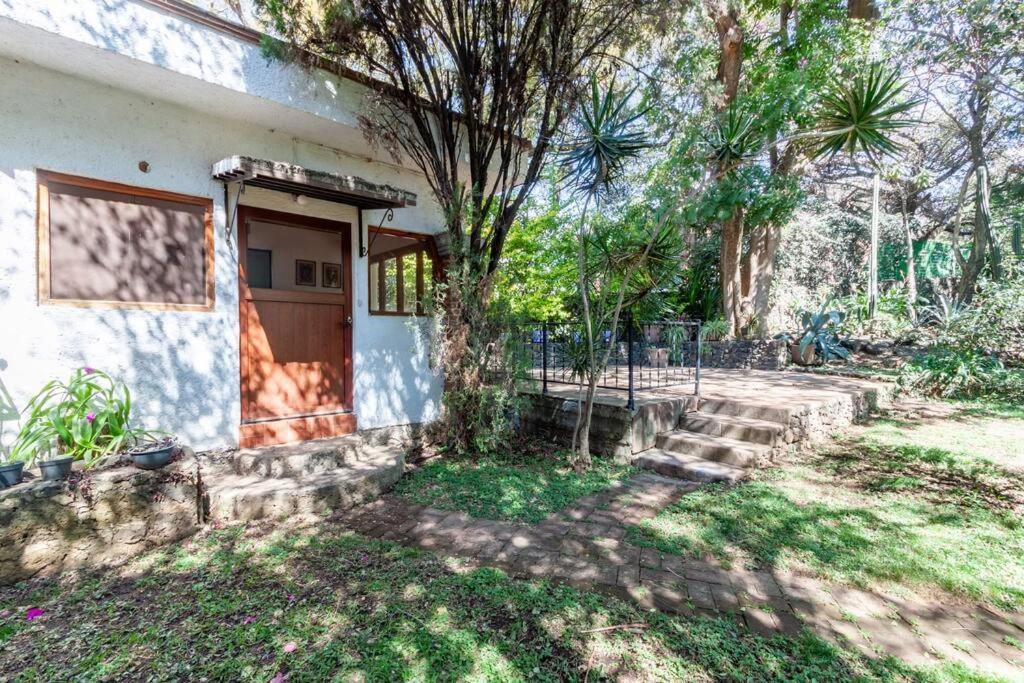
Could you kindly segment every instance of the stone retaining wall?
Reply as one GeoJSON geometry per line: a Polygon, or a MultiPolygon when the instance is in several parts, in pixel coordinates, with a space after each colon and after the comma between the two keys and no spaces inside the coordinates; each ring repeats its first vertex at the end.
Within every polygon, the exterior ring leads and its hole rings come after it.
{"type": "MultiPolygon", "coordinates": [[[[613,458],[618,462],[628,463],[633,455],[653,447],[658,434],[675,428],[682,413],[696,409],[697,397],[689,396],[671,399],[638,400],[636,410],[632,412],[625,408],[625,403],[614,405],[594,403],[589,439],[592,453],[613,458]]],[[[528,394],[528,403],[520,417],[520,429],[522,433],[547,439],[562,446],[570,447],[580,404],[577,400],[553,395],[528,394]]]]}
{"type": "Polygon", "coordinates": [[[52,574],[75,568],[118,564],[150,548],[179,540],[195,533],[199,527],[198,503],[199,487],[197,458],[190,453],[161,470],[147,471],[125,466],[74,473],[69,481],[51,482],[38,480],[0,491],[0,586],[39,575],[52,574]]]}
{"type": "Polygon", "coordinates": [[[789,351],[787,343],[779,340],[731,340],[703,342],[704,355],[702,361],[703,367],[735,369],[779,370],[789,364],[789,351]]]}

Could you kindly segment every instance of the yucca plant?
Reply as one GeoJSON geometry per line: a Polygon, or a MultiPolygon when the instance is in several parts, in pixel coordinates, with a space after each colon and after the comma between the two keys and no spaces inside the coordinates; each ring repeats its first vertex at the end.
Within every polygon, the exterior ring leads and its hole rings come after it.
{"type": "Polygon", "coordinates": [[[899,117],[918,105],[919,100],[900,100],[906,85],[895,70],[890,70],[880,64],[873,64],[864,75],[856,76],[851,83],[836,83],[822,98],[816,127],[819,140],[814,156],[831,156],[843,152],[852,157],[859,152],[866,154],[873,166],[877,167],[884,156],[895,156],[901,146],[891,137],[893,131],[914,125],[916,121],[899,117]]]}
{"type": "Polygon", "coordinates": [[[627,286],[632,281],[637,268],[648,259],[664,221],[658,222],[649,244],[618,279],[618,287],[603,289],[596,298],[598,311],[593,310],[590,293],[593,282],[588,281],[589,207],[608,195],[625,174],[628,163],[651,145],[646,130],[639,125],[647,110],[636,110],[631,103],[636,89],[620,93],[613,85],[603,90],[593,76],[590,82],[590,98],[581,103],[569,134],[562,146],[560,166],[567,185],[576,196],[584,199],[582,212],[578,220],[578,283],[580,291],[586,346],[586,396],[578,414],[573,440],[573,464],[580,472],[590,467],[589,431],[599,370],[606,365],[613,345],[609,344],[599,356],[594,339],[595,319],[601,329],[609,331],[612,339],[616,337],[627,286]],[[603,310],[611,298],[616,302],[609,310],[603,310]]]}
{"type": "Polygon", "coordinates": [[[918,104],[919,100],[900,100],[906,86],[894,69],[889,69],[880,64],[872,64],[864,75],[856,76],[851,83],[838,82],[823,96],[813,137],[819,140],[812,156],[833,156],[843,151],[853,158],[858,152],[865,154],[874,170],[871,222],[871,248],[869,270],[869,318],[874,317],[878,297],[877,265],[880,179],[880,163],[884,156],[895,156],[900,146],[892,136],[894,131],[914,125],[916,121],[900,117],[918,104]]]}
{"type": "Polygon", "coordinates": [[[575,120],[575,133],[562,144],[559,162],[563,173],[575,194],[599,198],[611,190],[624,173],[626,164],[651,145],[646,133],[636,126],[648,110],[634,110],[630,104],[636,89],[623,92],[616,91],[614,85],[602,91],[596,78],[591,78],[589,100],[580,107],[575,120]]]}
{"type": "Polygon", "coordinates": [[[12,447],[10,459],[23,461],[30,467],[38,456],[47,454],[55,445],[57,454],[72,457],[90,466],[101,457],[122,452],[133,446],[139,441],[157,433],[130,426],[131,400],[130,393],[124,383],[113,379],[106,373],[86,367],[75,370],[67,382],[56,380],[50,381],[29,401],[24,410],[23,424],[12,447]]]}
{"type": "Polygon", "coordinates": [[[731,106],[725,113],[717,118],[709,133],[703,137],[710,151],[712,159],[727,173],[746,160],[754,156],[760,151],[761,141],[755,126],[753,117],[738,110],[736,106],[731,106]]]}

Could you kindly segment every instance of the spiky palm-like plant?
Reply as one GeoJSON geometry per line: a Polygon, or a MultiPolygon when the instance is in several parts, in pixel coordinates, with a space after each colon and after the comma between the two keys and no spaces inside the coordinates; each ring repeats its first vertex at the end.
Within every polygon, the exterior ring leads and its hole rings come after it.
{"type": "Polygon", "coordinates": [[[886,68],[880,64],[873,64],[866,74],[855,77],[851,83],[837,83],[822,99],[817,128],[819,143],[813,156],[831,156],[844,151],[853,158],[859,151],[867,155],[873,166],[877,167],[883,156],[895,156],[900,146],[891,136],[893,131],[915,125],[915,121],[900,117],[918,104],[917,100],[899,100],[905,88],[897,72],[886,68]]]}
{"type": "MultiPolygon", "coordinates": [[[[646,132],[637,125],[646,112],[632,107],[631,103],[635,90],[620,92],[613,86],[603,90],[593,76],[590,82],[590,98],[582,102],[575,118],[572,132],[563,144],[560,167],[567,185],[577,197],[584,197],[583,209],[579,221],[577,258],[586,347],[587,392],[578,415],[573,441],[574,465],[579,471],[590,467],[589,431],[597,379],[609,356],[610,344],[600,360],[595,350],[594,333],[587,269],[589,236],[587,213],[592,201],[601,201],[624,175],[628,164],[650,145],[646,132]]],[[[625,293],[625,286],[621,284],[608,327],[614,340],[625,293]]],[[[628,282],[634,271],[630,269],[623,281],[628,282]]],[[[650,250],[644,251],[644,259],[650,250]]]]}
{"type": "Polygon", "coordinates": [[[603,92],[596,78],[592,78],[590,84],[590,98],[581,105],[575,118],[574,133],[563,143],[560,161],[563,176],[574,193],[598,199],[607,194],[624,174],[627,163],[651,145],[646,133],[635,126],[647,110],[637,111],[629,106],[636,89],[624,92],[615,91],[614,84],[603,92]]]}
{"type": "Polygon", "coordinates": [[[880,162],[883,157],[896,155],[901,145],[891,136],[896,130],[914,125],[915,121],[901,117],[918,104],[918,100],[900,100],[905,87],[896,71],[879,64],[873,64],[865,74],[857,76],[850,83],[837,83],[822,99],[816,130],[813,135],[819,142],[812,155],[818,157],[833,156],[843,151],[853,158],[858,152],[865,154],[874,170],[871,227],[871,249],[869,267],[869,318],[874,316],[878,296],[877,267],[880,178],[880,162]]]}

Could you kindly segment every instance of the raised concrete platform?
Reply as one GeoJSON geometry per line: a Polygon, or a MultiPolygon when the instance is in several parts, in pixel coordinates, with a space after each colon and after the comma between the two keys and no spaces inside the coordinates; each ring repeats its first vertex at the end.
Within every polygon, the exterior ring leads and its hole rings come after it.
{"type": "MultiPolygon", "coordinates": [[[[862,379],[811,374],[803,372],[712,369],[703,371],[700,397],[693,395],[693,384],[636,392],[636,410],[628,410],[626,391],[599,390],[594,412],[591,440],[593,451],[668,475],[700,481],[737,481],[747,469],[769,462],[784,447],[823,439],[833,430],[867,418],[891,393],[890,385],[862,379]]],[[[577,387],[551,384],[547,395],[541,395],[537,384],[526,388],[532,402],[523,419],[523,430],[564,443],[569,442],[579,407],[577,387]]]]}

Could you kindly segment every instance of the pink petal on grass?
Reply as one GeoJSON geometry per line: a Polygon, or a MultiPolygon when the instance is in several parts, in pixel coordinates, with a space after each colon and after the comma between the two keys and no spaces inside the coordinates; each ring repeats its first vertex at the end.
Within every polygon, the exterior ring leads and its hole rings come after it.
{"type": "Polygon", "coordinates": [[[291,653],[297,650],[299,645],[294,641],[290,641],[284,645],[283,650],[286,653],[291,653]]]}
{"type": "Polygon", "coordinates": [[[44,615],[44,611],[42,609],[33,607],[26,611],[26,620],[32,621],[44,615]]]}
{"type": "Polygon", "coordinates": [[[290,603],[294,603],[297,599],[297,598],[294,594],[290,594],[288,597],[288,602],[290,603]]]}
{"type": "Polygon", "coordinates": [[[270,683],[283,683],[287,680],[283,672],[278,672],[270,681],[270,683]]]}
{"type": "Polygon", "coordinates": [[[241,621],[242,625],[248,625],[254,623],[257,619],[253,616],[247,616],[241,621]]]}

